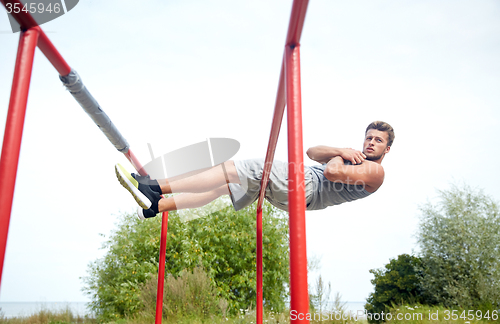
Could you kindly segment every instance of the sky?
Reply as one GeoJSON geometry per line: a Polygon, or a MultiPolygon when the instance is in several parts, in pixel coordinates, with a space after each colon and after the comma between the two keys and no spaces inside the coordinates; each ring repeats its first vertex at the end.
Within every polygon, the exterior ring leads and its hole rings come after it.
{"type": "MultiPolygon", "coordinates": [[[[308,255],[320,258],[320,269],[310,276],[310,284],[320,274],[345,301],[364,301],[373,290],[369,269],[380,268],[402,253],[418,253],[416,239],[421,205],[438,197],[438,191],[463,182],[499,200],[498,181],[500,102],[500,3],[494,0],[470,1],[451,1],[366,0],[350,1],[312,0],[309,5],[301,41],[301,69],[304,148],[320,145],[361,149],[366,125],[375,120],[383,120],[394,126],[396,138],[384,161],[385,184],[374,194],[362,200],[306,213],[308,255]]],[[[291,5],[291,1],[203,1],[199,0],[142,2],[123,0],[82,0],[71,12],[41,26],[130,144],[132,150],[144,164],[150,161],[149,142],[156,156],[213,137],[235,138],[242,145],[234,160],[265,157],[291,5]]],[[[105,254],[100,245],[115,227],[119,213],[135,211],[136,203],[115,179],[114,166],[118,161],[132,170],[127,160],[112,146],[60,83],[57,73],[40,51],[36,50],[0,295],[0,302],[88,301],[82,290],[88,264],[105,254]]],[[[19,35],[11,32],[6,13],[0,11],[0,126],[5,124],[19,35]]],[[[285,117],[275,159],[287,161],[285,117]]],[[[315,164],[305,156],[307,166],[315,164]]]]}

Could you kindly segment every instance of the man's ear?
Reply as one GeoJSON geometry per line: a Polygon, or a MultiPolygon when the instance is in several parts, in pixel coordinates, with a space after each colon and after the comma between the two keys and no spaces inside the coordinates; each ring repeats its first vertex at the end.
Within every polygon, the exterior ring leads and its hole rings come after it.
{"type": "Polygon", "coordinates": [[[384,154],[390,153],[389,152],[391,148],[391,146],[387,146],[384,152],[384,154]]]}

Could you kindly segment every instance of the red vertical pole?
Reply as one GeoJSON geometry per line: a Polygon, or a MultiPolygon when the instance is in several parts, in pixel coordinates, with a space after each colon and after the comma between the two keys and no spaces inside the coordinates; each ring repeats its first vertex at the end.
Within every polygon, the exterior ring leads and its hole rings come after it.
{"type": "Polygon", "coordinates": [[[257,231],[257,240],[256,242],[257,246],[256,253],[257,262],[256,264],[257,268],[256,277],[257,275],[256,297],[256,324],[263,324],[263,259],[262,255],[263,251],[263,242],[262,211],[262,206],[258,206],[257,213],[257,223],[256,227],[257,231]]]}
{"type": "MultiPolygon", "coordinates": [[[[158,274],[157,294],[156,303],[156,309],[155,324],[162,324],[163,295],[164,291],[164,276],[165,272],[166,252],[167,237],[168,227],[168,212],[162,212],[162,221],[160,239],[159,265],[158,274]]],[[[144,176],[147,175],[142,165],[137,158],[133,152],[129,148],[129,152],[124,153],[125,156],[131,163],[137,171],[140,174],[144,176]]]]}
{"type": "Polygon", "coordinates": [[[15,67],[12,87],[5,130],[2,151],[0,161],[0,266],[0,286],[2,276],[11,212],[21,144],[32,69],[35,49],[37,44],[39,32],[39,28],[32,28],[22,32],[21,31],[15,67]]]}
{"type": "Polygon", "coordinates": [[[290,253],[290,281],[291,303],[291,322],[308,323],[310,322],[306,319],[309,312],[309,303],[307,273],[306,239],[305,220],[305,196],[303,150],[302,124],[301,101],[300,68],[300,45],[287,45],[285,51],[286,80],[287,98],[288,144],[289,174],[288,182],[290,253]]]}
{"type": "Polygon", "coordinates": [[[164,283],[164,279],[166,256],[166,244],[167,240],[168,220],[168,212],[162,212],[162,221],[161,232],[160,247],[159,264],[158,277],[157,294],[156,307],[156,311],[155,324],[162,324],[162,314],[164,283]]]}

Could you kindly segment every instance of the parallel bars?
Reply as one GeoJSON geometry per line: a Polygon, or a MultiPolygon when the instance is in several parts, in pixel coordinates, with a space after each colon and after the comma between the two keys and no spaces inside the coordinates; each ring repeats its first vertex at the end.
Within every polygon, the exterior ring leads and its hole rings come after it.
{"type": "MultiPolygon", "coordinates": [[[[294,0],[286,40],[284,57],[281,69],[275,107],[258,202],[257,217],[257,323],[263,323],[262,260],[262,205],[271,169],[285,107],[287,101],[289,180],[289,205],[291,309],[300,314],[307,314],[309,310],[305,226],[305,203],[302,132],[300,77],[300,38],[307,8],[308,0],[294,0]]],[[[0,164],[0,200],[0,286],[2,277],[8,231],[20,149],[35,48],[37,45],[61,76],[69,75],[71,69],[46,35],[29,14],[22,11],[14,16],[21,26],[28,27],[26,31],[21,32],[11,95],[0,164]]],[[[168,224],[168,212],[163,212],[162,217],[159,269],[155,323],[160,324],[162,316],[163,290],[165,265],[166,243],[168,224]]],[[[124,154],[140,175],[146,175],[145,170],[130,149],[124,154]]],[[[5,5],[9,3],[20,3],[19,0],[0,0],[5,5]]],[[[297,322],[308,323],[308,319],[297,322]]]]}

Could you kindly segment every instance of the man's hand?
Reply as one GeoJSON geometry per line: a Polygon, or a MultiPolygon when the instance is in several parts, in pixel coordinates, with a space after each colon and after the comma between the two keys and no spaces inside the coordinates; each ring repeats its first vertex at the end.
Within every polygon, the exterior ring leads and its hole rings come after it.
{"type": "Polygon", "coordinates": [[[366,158],[366,156],[360,151],[355,150],[351,148],[343,148],[340,155],[344,160],[348,160],[349,161],[353,164],[361,164],[366,158]]]}
{"type": "Polygon", "coordinates": [[[372,192],[376,191],[381,185],[384,179],[384,171],[381,165],[372,161],[367,161],[364,163],[356,165],[345,165],[344,160],[341,156],[337,156],[329,161],[324,171],[324,176],[330,181],[353,185],[363,185],[367,191],[372,192]]]}
{"type": "Polygon", "coordinates": [[[306,153],[309,158],[319,163],[324,164],[328,162],[335,157],[339,156],[346,160],[350,161],[353,164],[359,164],[363,162],[367,157],[361,152],[350,148],[337,148],[326,146],[316,146],[308,149],[306,153]]]}

